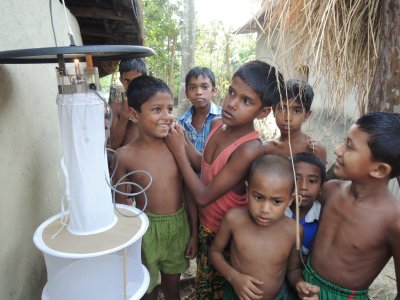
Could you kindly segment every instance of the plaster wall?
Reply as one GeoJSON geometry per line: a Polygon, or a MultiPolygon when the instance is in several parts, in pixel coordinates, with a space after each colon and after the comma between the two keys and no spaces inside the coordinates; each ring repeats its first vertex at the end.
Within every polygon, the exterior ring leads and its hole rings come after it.
{"type": "MultiPolygon", "coordinates": [[[[42,254],[34,245],[32,239],[34,231],[45,220],[60,210],[60,200],[64,192],[64,180],[59,164],[62,150],[56,102],[57,86],[55,71],[56,64],[32,65],[0,65],[0,194],[0,299],[39,299],[46,280],[46,272],[42,254]]],[[[0,9],[2,16],[0,20],[0,51],[19,49],[56,46],[51,24],[50,4],[51,2],[55,33],[58,46],[68,46],[70,42],[63,7],[59,0],[34,0],[18,0],[14,1],[0,1],[0,9]]],[[[79,28],[75,18],[68,12],[69,22],[75,37],[76,44],[82,45],[79,28]]]]}

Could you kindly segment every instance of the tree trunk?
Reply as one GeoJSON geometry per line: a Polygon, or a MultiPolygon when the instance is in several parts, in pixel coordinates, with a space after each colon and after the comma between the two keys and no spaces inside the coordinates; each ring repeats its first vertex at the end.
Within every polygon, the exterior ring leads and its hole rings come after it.
{"type": "Polygon", "coordinates": [[[377,111],[394,112],[400,113],[400,16],[400,0],[382,0],[382,31],[380,45],[379,56],[377,65],[368,99],[368,111],[373,112],[377,111]]]}
{"type": "Polygon", "coordinates": [[[179,105],[178,110],[179,114],[181,114],[189,108],[190,102],[186,99],[185,94],[185,77],[188,71],[193,67],[194,63],[195,39],[195,9],[194,0],[184,0],[184,10],[182,26],[181,37],[181,53],[182,57],[181,66],[181,75],[180,88],[178,97],[178,101],[179,105]]]}
{"type": "Polygon", "coordinates": [[[177,36],[175,35],[174,34],[172,42],[170,46],[171,59],[170,61],[168,73],[168,84],[172,91],[174,91],[174,74],[175,68],[174,70],[175,64],[176,54],[176,50],[177,36]]]}
{"type": "Polygon", "coordinates": [[[226,77],[228,82],[230,81],[232,76],[231,69],[231,65],[230,56],[231,58],[230,41],[231,37],[229,32],[225,32],[225,37],[226,41],[225,48],[225,59],[226,73],[226,77]]]}

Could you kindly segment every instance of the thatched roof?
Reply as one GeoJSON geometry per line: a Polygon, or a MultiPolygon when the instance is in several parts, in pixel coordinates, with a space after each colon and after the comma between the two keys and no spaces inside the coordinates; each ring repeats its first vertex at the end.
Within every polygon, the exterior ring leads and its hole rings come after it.
{"type": "Polygon", "coordinates": [[[331,103],[334,106],[342,105],[351,93],[355,92],[358,102],[360,112],[365,112],[367,98],[376,66],[380,41],[382,0],[356,0],[352,1],[338,0],[305,1],[301,0],[263,0],[259,11],[255,17],[235,32],[240,33],[257,32],[266,34],[270,43],[272,35],[275,40],[274,61],[279,59],[283,62],[282,68],[290,68],[292,61],[303,62],[313,67],[312,73],[317,77],[316,85],[324,78],[328,78],[326,92],[333,99],[327,99],[327,103],[331,103]],[[291,57],[293,60],[286,60],[285,57],[291,57]]]}
{"type": "Polygon", "coordinates": [[[266,16],[266,12],[264,8],[261,8],[254,17],[250,19],[247,23],[243,25],[236,30],[235,29],[234,34],[246,34],[251,33],[262,32],[265,26],[266,21],[267,23],[266,16]]]}
{"type": "MultiPolygon", "coordinates": [[[[70,11],[76,18],[79,24],[82,38],[84,45],[143,45],[142,20],[142,9],[140,5],[140,0],[65,0],[65,4],[70,11]]],[[[109,63],[102,63],[99,67],[100,76],[109,74],[115,71],[117,62],[111,62],[109,63]]]]}

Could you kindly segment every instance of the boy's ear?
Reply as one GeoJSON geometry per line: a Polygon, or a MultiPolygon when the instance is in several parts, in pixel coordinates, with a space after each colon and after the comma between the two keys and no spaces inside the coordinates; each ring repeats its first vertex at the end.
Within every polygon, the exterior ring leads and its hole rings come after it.
{"type": "Polygon", "coordinates": [[[139,122],[138,121],[138,117],[139,113],[133,108],[132,107],[128,107],[129,115],[129,120],[130,120],[135,123],[139,122]]]}
{"type": "Polygon", "coordinates": [[[389,177],[392,170],[392,168],[389,164],[381,162],[376,162],[374,168],[373,166],[373,170],[369,172],[370,176],[374,177],[375,178],[380,179],[384,178],[389,177]]]}
{"type": "Polygon", "coordinates": [[[215,87],[212,87],[212,98],[213,98],[217,95],[218,91],[219,90],[215,87]]]}
{"type": "Polygon", "coordinates": [[[271,111],[271,107],[262,107],[260,110],[259,115],[258,113],[257,119],[262,119],[268,116],[271,111]]]}
{"type": "Polygon", "coordinates": [[[295,192],[293,192],[290,197],[287,207],[290,207],[292,204],[294,200],[295,202],[295,192]]]}
{"type": "Polygon", "coordinates": [[[305,118],[304,116],[303,122],[304,122],[309,118],[312,113],[311,109],[310,111],[309,111],[305,113],[305,118]]]}

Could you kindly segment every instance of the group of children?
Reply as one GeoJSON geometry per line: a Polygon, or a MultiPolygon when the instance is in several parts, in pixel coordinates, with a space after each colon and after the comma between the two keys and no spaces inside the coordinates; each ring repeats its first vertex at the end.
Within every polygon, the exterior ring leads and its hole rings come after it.
{"type": "MultiPolygon", "coordinates": [[[[149,289],[143,299],[157,299],[157,279],[161,273],[161,289],[167,299],[180,299],[178,286],[180,275],[188,268],[188,260],[197,256],[197,267],[195,293],[196,299],[354,299],[368,299],[368,288],[390,258],[394,257],[397,279],[400,275],[400,205],[388,188],[388,180],[400,175],[400,115],[393,113],[372,113],[362,116],[350,129],[343,145],[336,148],[335,174],[345,180],[332,180],[325,183],[326,150],[324,146],[304,133],[300,128],[310,115],[313,92],[308,84],[298,81],[285,82],[278,70],[264,62],[256,60],[242,65],[234,74],[221,108],[211,102],[216,91],[214,74],[207,68],[194,67],[186,77],[186,94],[193,106],[175,122],[172,92],[162,80],[144,74],[133,79],[127,88],[127,105],[123,108],[125,116],[137,132],[137,137],[117,150],[115,181],[132,170],[145,170],[152,175],[152,184],[146,192],[148,201],[145,211],[150,224],[142,243],[142,257],[151,277],[149,289]],[[282,136],[263,145],[253,123],[255,119],[265,118],[272,111],[282,136]],[[295,216],[297,210],[301,226],[297,232],[295,216]],[[297,246],[298,234],[303,244],[300,250],[297,246]]],[[[146,187],[150,180],[140,173],[131,175],[130,181],[146,187]]],[[[144,196],[135,196],[135,206],[144,208],[144,196]]],[[[125,196],[119,195],[116,201],[129,204],[125,196]]],[[[133,185],[133,191],[140,191],[133,185]]]]}

